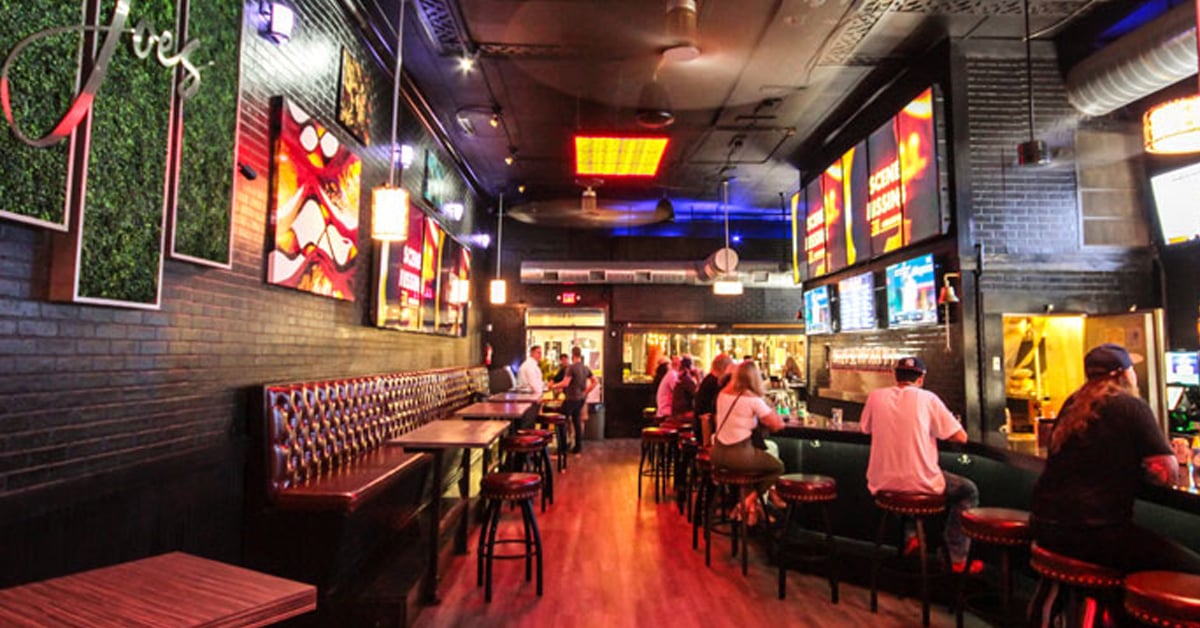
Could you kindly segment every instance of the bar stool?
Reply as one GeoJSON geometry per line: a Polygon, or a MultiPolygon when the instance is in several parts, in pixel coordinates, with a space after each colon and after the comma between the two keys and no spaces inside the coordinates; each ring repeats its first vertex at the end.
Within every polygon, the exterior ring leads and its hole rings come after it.
{"type": "Polygon", "coordinates": [[[1124,607],[1128,614],[1139,621],[1152,626],[1165,626],[1175,628],[1200,628],[1200,576],[1191,574],[1161,571],[1149,571],[1130,574],[1125,578],[1125,596],[1124,607]]]}
{"type": "Polygon", "coordinates": [[[1030,604],[1031,619],[1030,625],[1051,626],[1059,613],[1065,613],[1068,626],[1098,625],[1118,625],[1120,613],[1119,599],[1125,578],[1118,570],[1062,555],[1040,547],[1034,542],[1031,551],[1031,567],[1041,577],[1034,600],[1030,604]],[[1055,588],[1066,594],[1065,604],[1058,603],[1055,588]],[[1085,622],[1085,618],[1092,618],[1093,622],[1085,622]]]}
{"type": "MultiPolygon", "coordinates": [[[[928,557],[924,521],[926,517],[943,513],[946,509],[945,494],[933,494],[887,491],[879,491],[874,496],[875,504],[883,511],[873,554],[871,576],[870,608],[872,612],[877,612],[878,577],[882,566],[881,546],[889,515],[896,515],[898,519],[906,516],[915,519],[919,556],[922,609],[922,624],[928,626],[930,621],[928,557]]],[[[912,575],[898,570],[901,575],[912,575]]]]}
{"type": "Polygon", "coordinates": [[[711,473],[712,467],[709,450],[705,448],[698,448],[694,463],[697,488],[692,508],[692,549],[698,549],[698,531],[704,524],[707,503],[715,489],[711,482],[711,473]]]}
{"type": "Polygon", "coordinates": [[[672,474],[673,449],[678,437],[678,432],[675,428],[657,427],[650,427],[642,429],[641,440],[641,454],[638,467],[638,496],[640,501],[642,493],[642,479],[648,477],[653,478],[655,489],[655,504],[659,501],[660,494],[665,493],[667,484],[672,474]],[[645,467],[649,462],[649,468],[645,467]]]}
{"type": "Polygon", "coordinates": [[[539,427],[547,429],[553,429],[557,436],[556,456],[558,473],[565,472],[568,466],[567,425],[567,419],[564,414],[556,412],[543,412],[538,415],[536,423],[539,427]]]}
{"type": "Polygon", "coordinates": [[[543,430],[519,430],[518,435],[501,437],[500,449],[504,457],[504,470],[512,472],[532,471],[543,478],[541,508],[544,513],[547,501],[553,504],[553,474],[550,469],[547,450],[548,432],[543,430]],[[520,432],[538,432],[521,434],[520,432]]]}
{"type": "Polygon", "coordinates": [[[694,433],[690,431],[681,433],[678,439],[678,461],[675,472],[675,482],[679,512],[685,515],[687,521],[692,522],[693,515],[691,494],[696,474],[696,466],[695,462],[699,449],[699,442],[694,433]]]}
{"type": "Polygon", "coordinates": [[[828,570],[832,603],[837,604],[839,600],[838,573],[836,558],[836,546],[827,505],[837,499],[837,480],[829,476],[808,474],[789,474],[780,477],[776,484],[776,494],[787,503],[783,527],[776,541],[776,560],[778,564],[778,599],[785,599],[786,591],[786,569],[783,554],[789,547],[789,536],[791,522],[805,504],[820,505],[825,531],[825,547],[813,551],[805,551],[796,557],[806,561],[812,560],[824,562],[828,570]]]}
{"type": "Polygon", "coordinates": [[[979,544],[998,546],[1001,556],[1000,603],[1002,613],[1001,626],[1020,622],[1019,618],[1014,618],[1012,612],[1011,549],[1025,547],[1030,544],[1029,511],[1013,509],[981,507],[966,510],[962,515],[963,531],[972,541],[966,562],[967,567],[960,578],[956,607],[956,624],[961,628],[966,604],[965,589],[972,561],[979,544]]]}
{"type": "MultiPolygon", "coordinates": [[[[754,486],[763,481],[769,474],[737,471],[714,465],[711,474],[711,482],[714,487],[710,499],[706,500],[705,527],[705,556],[706,566],[711,566],[711,535],[715,504],[723,492],[734,490],[733,494],[736,500],[740,502],[741,489],[748,487],[752,490],[754,486]]],[[[739,538],[742,538],[742,572],[745,577],[748,573],[748,528],[744,523],[745,513],[742,518],[735,518],[732,523],[731,538],[731,556],[736,556],[739,548],[739,538]]]]}
{"type": "Polygon", "coordinates": [[[485,584],[485,603],[492,600],[492,575],[494,559],[525,558],[525,578],[527,582],[532,578],[532,559],[536,557],[536,590],[539,597],[543,595],[543,553],[540,533],[532,506],[532,500],[539,492],[542,486],[542,479],[538,474],[515,472],[498,472],[485,475],[481,482],[481,496],[485,501],[483,522],[481,526],[477,556],[477,586],[485,584]],[[502,511],[501,505],[506,502],[516,502],[521,509],[524,533],[521,539],[496,539],[502,511]],[[497,544],[523,544],[523,552],[519,554],[497,554],[497,544]]]}

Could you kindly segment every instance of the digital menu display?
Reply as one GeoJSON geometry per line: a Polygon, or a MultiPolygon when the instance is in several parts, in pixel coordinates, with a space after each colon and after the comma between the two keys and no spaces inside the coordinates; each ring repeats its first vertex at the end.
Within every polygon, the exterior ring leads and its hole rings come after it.
{"type": "MultiPolygon", "coordinates": [[[[894,251],[942,233],[941,192],[939,184],[934,94],[931,86],[911,101],[900,111],[809,182],[798,202],[799,211],[793,215],[794,239],[803,228],[804,259],[810,278],[815,278],[894,251]],[[797,225],[800,216],[804,216],[804,227],[797,225]]],[[[800,254],[796,253],[794,273],[798,278],[800,254]]]]}
{"type": "Polygon", "coordinates": [[[806,260],[809,278],[817,278],[827,273],[827,260],[826,237],[824,209],[822,194],[821,177],[809,183],[806,189],[806,195],[807,203],[805,241],[806,260]]]}
{"type": "Polygon", "coordinates": [[[792,267],[794,283],[798,285],[802,282],[801,265],[805,254],[804,241],[805,231],[802,227],[805,223],[807,203],[805,202],[804,189],[792,194],[791,201],[792,267]]]}
{"type": "Polygon", "coordinates": [[[382,328],[463,336],[469,299],[471,250],[447,235],[438,223],[414,206],[410,211],[409,231],[406,241],[383,243],[380,247],[375,324],[382,328]]]}
{"type": "Polygon", "coordinates": [[[877,327],[873,273],[867,272],[838,281],[839,317],[841,331],[849,331],[872,330],[877,327]]]}
{"type": "Polygon", "coordinates": [[[931,324],[937,324],[937,315],[936,286],[932,253],[886,267],[888,319],[889,327],[898,327],[931,324]]]}
{"type": "Polygon", "coordinates": [[[804,310],[806,334],[823,334],[832,332],[832,322],[829,291],[828,286],[821,286],[804,292],[804,310]]]}
{"type": "Polygon", "coordinates": [[[846,267],[846,239],[844,203],[844,192],[842,160],[838,160],[824,171],[821,178],[825,227],[825,247],[828,273],[836,272],[846,267]]]}
{"type": "Polygon", "coordinates": [[[1159,224],[1165,244],[1170,245],[1200,239],[1200,196],[1197,192],[1200,188],[1200,162],[1151,177],[1151,185],[1159,224]]]}

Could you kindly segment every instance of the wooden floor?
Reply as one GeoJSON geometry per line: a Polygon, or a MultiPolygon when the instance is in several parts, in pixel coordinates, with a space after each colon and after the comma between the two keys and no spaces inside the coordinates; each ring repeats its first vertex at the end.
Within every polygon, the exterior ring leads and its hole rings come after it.
{"type": "MultiPolygon", "coordinates": [[[[638,442],[632,438],[585,443],[585,453],[571,458],[568,473],[556,475],[557,503],[537,515],[546,551],[544,597],[537,597],[534,582],[525,582],[522,560],[497,561],[494,568],[494,600],[485,604],[483,587],[476,587],[475,549],[478,539],[474,526],[469,555],[455,558],[442,577],[442,604],[423,608],[416,619],[417,627],[558,626],[595,626],[603,628],[697,626],[873,626],[920,626],[920,602],[881,592],[879,614],[869,612],[867,589],[842,583],[840,604],[830,604],[827,580],[794,572],[788,573],[788,597],[781,601],[776,598],[776,572],[768,563],[762,547],[752,546],[749,577],[741,576],[740,563],[729,557],[729,540],[715,536],[712,568],[705,568],[703,551],[691,550],[691,525],[668,503],[655,504],[647,481],[642,500],[637,499],[638,442]]],[[[506,510],[501,533],[519,534],[519,512],[506,510]]],[[[934,607],[934,626],[952,626],[955,618],[942,607],[934,607]]],[[[983,625],[969,617],[967,625],[983,625]]]]}

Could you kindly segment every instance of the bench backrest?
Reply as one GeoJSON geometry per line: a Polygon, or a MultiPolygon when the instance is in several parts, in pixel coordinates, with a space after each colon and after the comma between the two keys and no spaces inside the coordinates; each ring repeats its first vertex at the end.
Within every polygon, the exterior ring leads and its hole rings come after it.
{"type": "Polygon", "coordinates": [[[487,368],[479,366],[406,372],[332,380],[265,385],[264,390],[268,492],[272,499],[281,490],[316,478],[351,461],[387,441],[430,421],[446,417],[471,401],[474,394],[488,393],[487,368]]]}

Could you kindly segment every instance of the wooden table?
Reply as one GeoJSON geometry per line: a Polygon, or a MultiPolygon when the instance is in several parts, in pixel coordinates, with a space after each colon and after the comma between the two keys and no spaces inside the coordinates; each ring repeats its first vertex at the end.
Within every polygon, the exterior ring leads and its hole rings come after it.
{"type": "MultiPolygon", "coordinates": [[[[444,480],[443,460],[446,449],[462,448],[461,475],[459,483],[460,496],[469,506],[470,484],[470,453],[473,448],[483,448],[483,474],[490,468],[489,446],[510,428],[510,421],[478,420],[470,421],[449,419],[431,422],[388,442],[389,445],[402,446],[407,452],[432,452],[434,474],[433,485],[435,493],[431,500],[431,523],[428,527],[429,558],[422,596],[428,604],[436,604],[440,601],[437,592],[439,552],[438,533],[441,517],[441,490],[444,480]]],[[[466,554],[469,510],[467,507],[460,520],[455,541],[455,551],[460,554],[466,554]]]]}
{"type": "Polygon", "coordinates": [[[0,590],[0,626],[76,626],[99,627],[159,626],[259,626],[271,624],[316,609],[317,587],[179,552],[174,552],[148,558],[0,590]]]}
{"type": "Polygon", "coordinates": [[[489,401],[470,404],[456,411],[454,416],[469,420],[488,419],[505,419],[510,421],[522,418],[535,404],[528,402],[496,402],[489,401]]]}
{"type": "Polygon", "coordinates": [[[493,402],[519,402],[538,403],[542,401],[544,396],[530,392],[507,391],[494,394],[488,397],[486,401],[493,402]]]}

